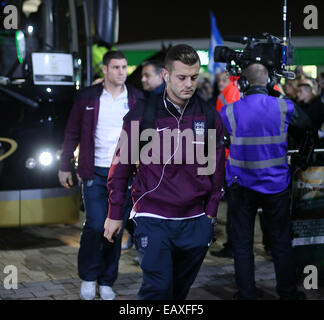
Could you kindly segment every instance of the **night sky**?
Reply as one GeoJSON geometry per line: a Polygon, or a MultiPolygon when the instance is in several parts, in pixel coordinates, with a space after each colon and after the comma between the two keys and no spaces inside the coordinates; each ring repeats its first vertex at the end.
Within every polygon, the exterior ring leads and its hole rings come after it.
{"type": "MultiPolygon", "coordinates": [[[[120,26],[119,33],[119,43],[123,43],[164,39],[209,38],[210,34],[209,10],[213,11],[216,19],[218,28],[222,36],[231,35],[250,35],[257,36],[265,32],[281,37],[283,36],[283,27],[282,14],[283,0],[275,0],[271,1],[267,0],[252,1],[210,0],[166,0],[162,1],[154,0],[119,0],[119,7],[120,26]]],[[[292,21],[292,36],[324,36],[324,0],[287,0],[288,7],[287,22],[292,21]],[[311,4],[316,5],[318,12],[318,30],[306,30],[303,26],[304,19],[307,15],[303,13],[304,7],[311,4]]]]}

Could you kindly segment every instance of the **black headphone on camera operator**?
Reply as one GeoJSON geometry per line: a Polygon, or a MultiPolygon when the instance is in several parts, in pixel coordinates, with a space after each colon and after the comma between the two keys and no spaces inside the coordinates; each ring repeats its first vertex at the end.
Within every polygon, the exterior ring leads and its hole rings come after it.
{"type": "MultiPolygon", "coordinates": [[[[267,82],[267,86],[266,87],[269,93],[269,95],[279,97],[281,96],[281,93],[274,89],[274,85],[276,84],[276,80],[274,76],[268,76],[267,82]]],[[[250,87],[249,81],[247,79],[244,75],[241,75],[239,79],[238,78],[237,83],[242,93],[245,93],[250,87]]]]}

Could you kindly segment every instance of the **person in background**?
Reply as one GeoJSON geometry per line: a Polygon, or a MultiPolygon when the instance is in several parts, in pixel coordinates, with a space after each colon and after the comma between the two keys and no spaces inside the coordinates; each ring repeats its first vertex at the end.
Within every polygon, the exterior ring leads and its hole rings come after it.
{"type": "Polygon", "coordinates": [[[296,65],[295,71],[294,71],[296,75],[296,78],[298,81],[308,77],[308,75],[304,72],[303,67],[302,65],[298,65],[297,67],[296,65]]]}
{"type": "Polygon", "coordinates": [[[163,92],[165,88],[165,84],[162,73],[163,67],[164,67],[162,62],[157,60],[147,60],[142,63],[141,78],[141,83],[144,91],[147,93],[159,94],[163,92]]]}
{"type": "Polygon", "coordinates": [[[208,78],[204,77],[203,77],[199,79],[197,90],[198,90],[198,94],[206,101],[211,103],[212,105],[213,101],[213,88],[208,78]]]}
{"type": "Polygon", "coordinates": [[[73,153],[79,144],[79,152],[77,173],[82,185],[82,189],[86,218],[82,231],[78,256],[78,273],[82,281],[80,295],[82,300],[93,300],[96,295],[96,286],[98,282],[101,300],[112,300],[116,297],[112,287],[117,278],[121,246],[121,236],[113,243],[108,242],[103,236],[104,224],[107,215],[108,205],[107,177],[122,126],[123,117],[135,104],[137,100],[143,98],[142,92],[125,84],[127,73],[127,61],[123,53],[119,51],[108,51],[103,58],[103,65],[104,81],[81,90],[71,111],[66,127],[63,148],[58,176],[62,186],[68,188],[73,185],[71,164],[74,157],[73,153]]]}
{"type": "Polygon", "coordinates": [[[300,104],[307,104],[311,102],[316,96],[317,94],[316,89],[312,80],[310,79],[305,78],[298,81],[297,90],[297,99],[300,104]]]}
{"type": "MultiPolygon", "coordinates": [[[[319,92],[318,92],[320,99],[320,100],[324,105],[324,72],[321,72],[318,76],[317,80],[318,82],[319,92]]],[[[324,120],[321,126],[318,131],[318,133],[320,140],[320,147],[323,148],[324,144],[324,120]]]]}
{"type": "Polygon", "coordinates": [[[317,78],[319,90],[318,94],[321,96],[323,96],[324,94],[324,72],[320,72],[322,73],[319,73],[318,78],[317,78]]]}
{"type": "Polygon", "coordinates": [[[234,102],[240,99],[241,94],[237,85],[236,80],[234,77],[230,77],[228,71],[223,71],[217,75],[216,78],[218,88],[220,93],[219,93],[216,104],[216,108],[219,113],[220,111],[224,105],[234,102]]]}
{"type": "Polygon", "coordinates": [[[298,82],[297,80],[292,80],[286,79],[285,83],[284,88],[283,87],[286,96],[294,102],[298,101],[297,100],[298,82]]]}
{"type": "Polygon", "coordinates": [[[320,129],[324,121],[324,101],[323,97],[319,96],[317,88],[314,84],[314,81],[310,79],[303,79],[298,82],[297,101],[299,105],[302,109],[310,118],[315,129],[318,130],[320,129]]]}

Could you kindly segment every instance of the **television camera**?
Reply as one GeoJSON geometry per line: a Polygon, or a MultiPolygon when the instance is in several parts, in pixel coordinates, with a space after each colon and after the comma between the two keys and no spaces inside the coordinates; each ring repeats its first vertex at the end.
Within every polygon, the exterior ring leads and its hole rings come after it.
{"type": "MultiPolygon", "coordinates": [[[[294,61],[294,49],[290,42],[287,46],[285,41],[278,38],[265,32],[261,37],[256,38],[251,36],[233,36],[225,37],[224,40],[234,42],[238,42],[247,46],[242,50],[236,51],[225,46],[216,46],[214,52],[214,58],[215,62],[221,62],[226,63],[226,68],[232,76],[242,76],[242,70],[252,63],[261,63],[266,67],[269,73],[269,84],[271,88],[275,83],[275,79],[283,77],[289,79],[295,79],[295,73],[289,69],[294,61]]],[[[239,84],[241,85],[241,91],[245,91],[244,78],[239,80],[239,84]]]]}

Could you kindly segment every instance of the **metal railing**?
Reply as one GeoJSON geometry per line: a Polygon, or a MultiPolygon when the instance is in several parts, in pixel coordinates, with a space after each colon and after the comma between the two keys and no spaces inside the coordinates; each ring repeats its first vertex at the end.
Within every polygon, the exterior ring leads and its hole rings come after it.
{"type": "MultiPolygon", "coordinates": [[[[313,153],[324,153],[324,149],[315,149],[314,148],[313,153]]],[[[288,154],[287,152],[288,155],[297,153],[299,152],[298,148],[297,150],[288,150],[288,154]]]]}

